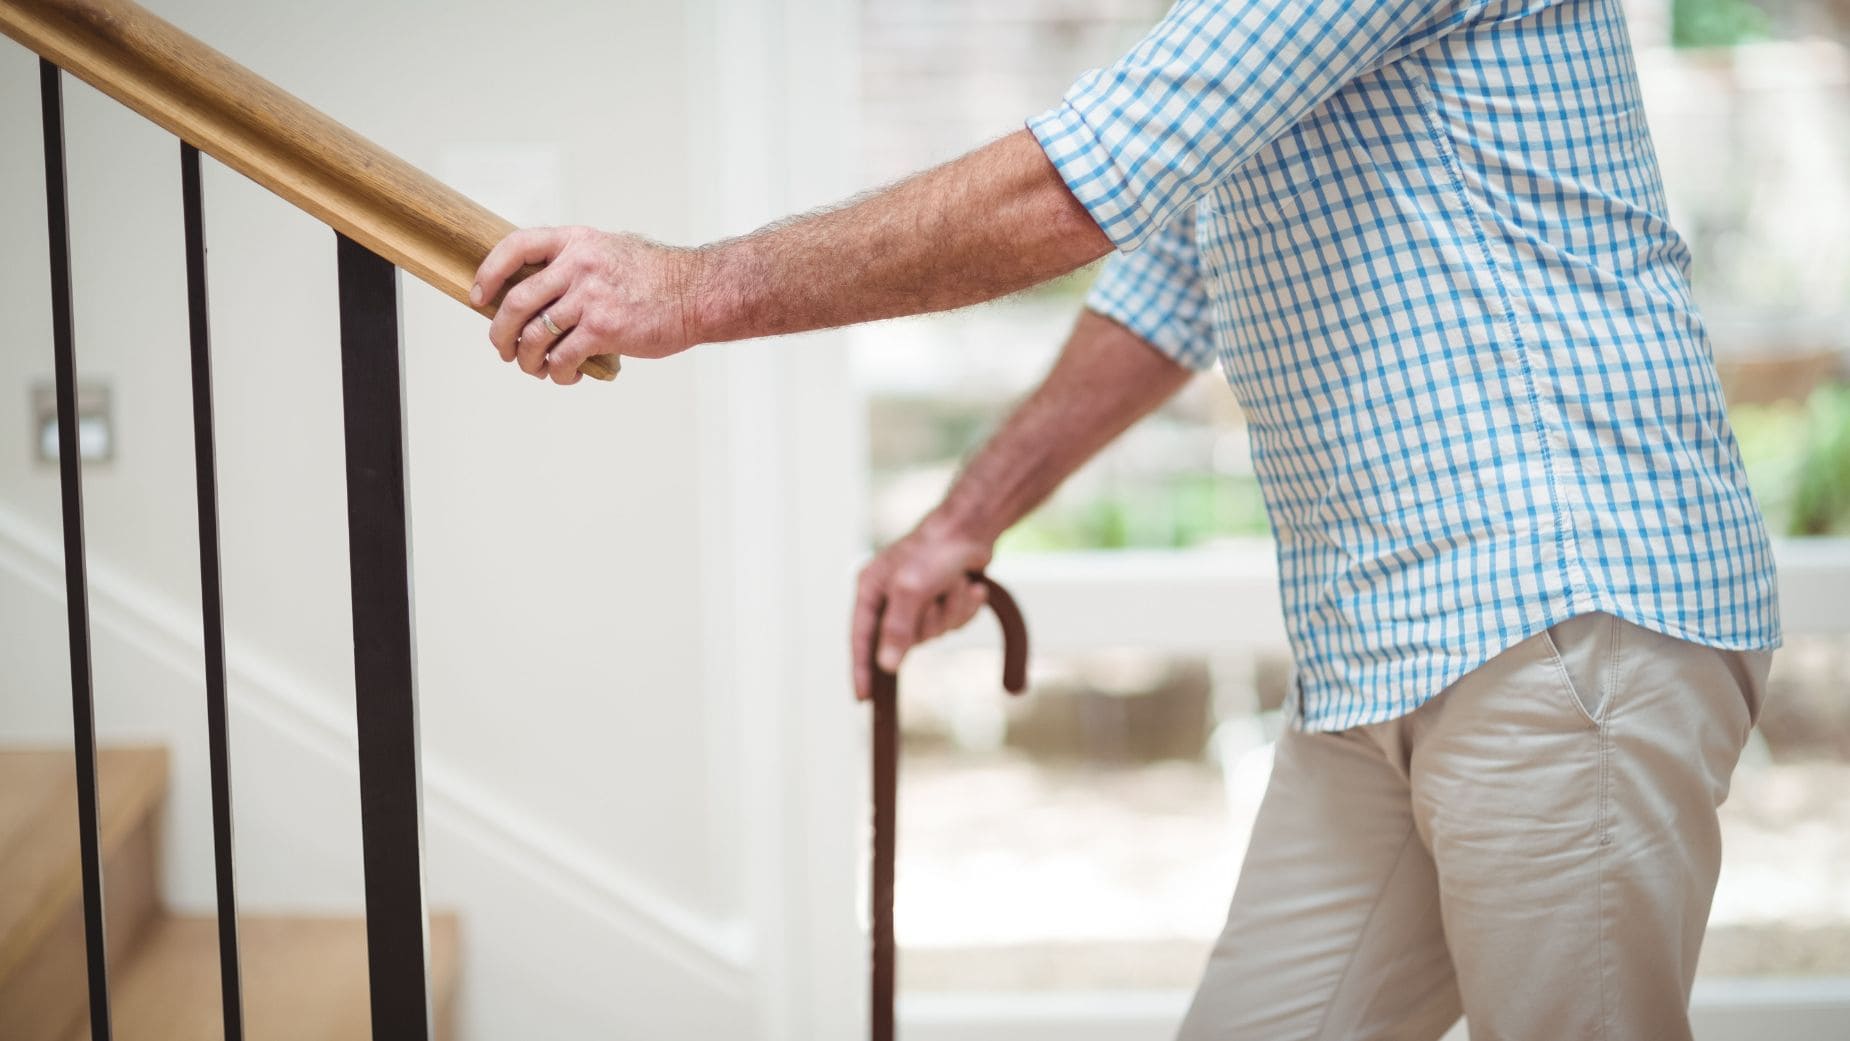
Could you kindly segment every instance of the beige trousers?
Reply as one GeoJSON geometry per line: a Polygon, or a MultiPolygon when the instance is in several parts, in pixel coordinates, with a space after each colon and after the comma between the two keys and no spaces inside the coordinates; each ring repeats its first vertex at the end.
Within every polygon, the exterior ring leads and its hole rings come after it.
{"type": "Polygon", "coordinates": [[[1282,739],[1230,912],[1180,1034],[1181,1041],[1431,1041],[1464,1014],[1473,1040],[1688,1039],[1687,1001],[1719,867],[1720,843],[1716,811],[1760,706],[1771,652],[1722,651],[1667,637],[1602,613],[1573,618],[1498,655],[1407,717],[1333,734],[1291,732],[1282,739]]]}

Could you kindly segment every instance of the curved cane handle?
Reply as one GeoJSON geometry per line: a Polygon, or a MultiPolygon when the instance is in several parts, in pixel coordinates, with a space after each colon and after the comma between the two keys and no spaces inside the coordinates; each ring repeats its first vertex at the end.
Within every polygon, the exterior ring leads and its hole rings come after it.
{"type": "Polygon", "coordinates": [[[1024,617],[1015,599],[1003,586],[981,572],[971,572],[970,577],[986,586],[988,605],[995,614],[1002,631],[1004,648],[1003,687],[1011,694],[1019,694],[1026,690],[1029,643],[1024,617]]]}
{"type": "MultiPolygon", "coordinates": [[[[1024,617],[1014,597],[999,583],[982,572],[973,571],[966,574],[969,579],[986,587],[986,602],[995,615],[1002,633],[1004,647],[1003,686],[1009,694],[1019,694],[1026,690],[1029,643],[1024,617]]],[[[893,676],[878,665],[878,647],[884,610],[884,604],[876,616],[870,641],[869,656],[876,683],[893,676]]]]}

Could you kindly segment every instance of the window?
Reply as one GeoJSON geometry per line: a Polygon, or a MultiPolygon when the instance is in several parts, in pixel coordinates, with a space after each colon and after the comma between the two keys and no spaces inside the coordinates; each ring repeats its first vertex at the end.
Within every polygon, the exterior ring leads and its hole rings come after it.
{"type": "MultiPolygon", "coordinates": [[[[1263,516],[1239,410],[1218,376],[1206,376],[1108,450],[1003,542],[1000,570],[1061,594],[1054,617],[1031,617],[1043,648],[1030,701],[1003,702],[993,655],[958,637],[918,653],[908,667],[900,925],[908,990],[1188,988],[1218,930],[1265,775],[1286,665],[1263,516]],[[1201,618],[1204,595],[1224,613],[1201,618]]],[[[1726,858],[1701,971],[1707,976],[1850,976],[1850,719],[1850,620],[1836,604],[1789,579],[1850,573],[1850,54],[1850,6],[1837,0],[1678,0],[1632,6],[1633,36],[1674,217],[1695,252],[1694,278],[1753,483],[1780,543],[1790,644],[1776,660],[1770,700],[1724,811],[1726,858]]],[[[995,6],[974,0],[864,0],[865,157],[870,175],[884,180],[952,156],[1052,103],[1079,70],[1113,59],[1164,12],[1153,0],[1044,0],[995,6]]],[[[856,357],[869,411],[871,513],[878,542],[899,537],[937,501],[959,464],[1051,363],[1091,276],[1084,272],[1015,298],[948,316],[883,324],[857,333],[856,357]]]]}

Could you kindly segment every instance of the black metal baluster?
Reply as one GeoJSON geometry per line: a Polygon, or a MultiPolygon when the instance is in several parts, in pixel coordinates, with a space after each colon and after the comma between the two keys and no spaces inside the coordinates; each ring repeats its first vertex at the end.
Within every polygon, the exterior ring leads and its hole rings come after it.
{"type": "Polygon", "coordinates": [[[396,267],[352,240],[339,235],[338,250],[348,508],[364,864],[373,1036],[398,1041],[426,1041],[430,1031],[415,685],[409,531],[404,438],[399,299],[396,267]]]}
{"type": "Polygon", "coordinates": [[[224,1041],[243,1041],[243,1030],[231,798],[224,641],[209,320],[199,151],[191,145],[181,142],[181,168],[189,315],[206,697],[213,820],[224,1041]]]}
{"type": "Polygon", "coordinates": [[[111,1035],[96,765],[96,749],[78,424],[61,82],[58,67],[41,59],[40,73],[46,180],[53,337],[72,702],[91,1031],[93,1041],[108,1041],[111,1035]]]}

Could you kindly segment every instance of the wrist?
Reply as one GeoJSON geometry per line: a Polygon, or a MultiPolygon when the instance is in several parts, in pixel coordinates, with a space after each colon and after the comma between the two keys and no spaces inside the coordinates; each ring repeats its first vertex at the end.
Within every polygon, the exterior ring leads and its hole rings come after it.
{"type": "Polygon", "coordinates": [[[986,508],[981,502],[953,494],[947,498],[920,522],[919,531],[931,539],[963,543],[980,548],[983,564],[987,564],[996,542],[1010,523],[996,516],[994,510],[986,508]]]}
{"type": "Polygon", "coordinates": [[[735,239],[692,248],[685,251],[680,300],[683,328],[689,346],[751,338],[764,333],[751,329],[750,303],[746,298],[745,289],[754,283],[746,274],[750,258],[744,257],[744,241],[735,239]]]}
{"type": "Polygon", "coordinates": [[[675,250],[676,268],[675,286],[676,302],[684,347],[689,348],[712,340],[711,330],[713,323],[710,287],[708,246],[675,250]]]}

